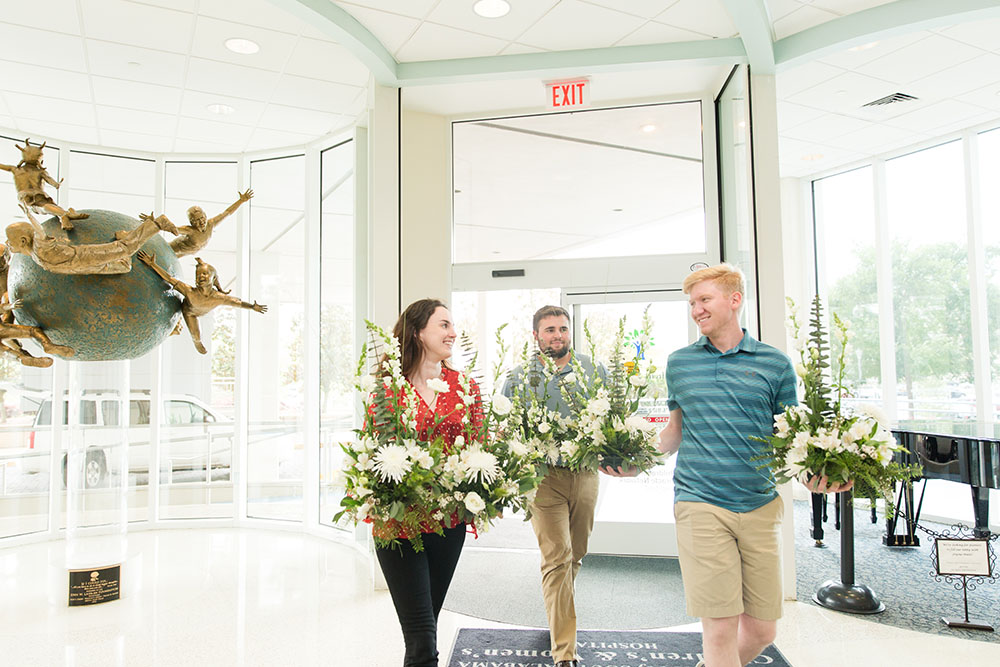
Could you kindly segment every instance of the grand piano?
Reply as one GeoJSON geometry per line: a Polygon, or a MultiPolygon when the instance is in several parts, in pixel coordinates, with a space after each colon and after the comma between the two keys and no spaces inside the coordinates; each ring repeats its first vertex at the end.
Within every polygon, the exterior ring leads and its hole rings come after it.
{"type": "MultiPolygon", "coordinates": [[[[989,489],[1000,489],[1000,423],[955,423],[943,425],[939,422],[905,421],[891,431],[904,450],[896,453],[895,461],[905,464],[917,463],[923,467],[923,479],[940,479],[970,485],[974,514],[974,530],[976,537],[989,537],[989,489]]],[[[893,516],[887,516],[887,526],[883,541],[887,546],[918,546],[919,540],[915,525],[919,519],[926,485],[921,489],[919,500],[915,502],[913,483],[901,485],[896,501],[897,511],[893,516]]]]}

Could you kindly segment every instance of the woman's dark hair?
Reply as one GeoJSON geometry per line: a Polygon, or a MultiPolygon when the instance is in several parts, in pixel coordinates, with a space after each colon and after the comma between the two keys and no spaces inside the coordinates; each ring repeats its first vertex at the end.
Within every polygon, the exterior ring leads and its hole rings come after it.
{"type": "Polygon", "coordinates": [[[421,299],[410,304],[399,317],[393,329],[393,335],[399,341],[401,352],[401,371],[405,377],[410,378],[422,360],[424,352],[418,335],[427,325],[430,318],[438,307],[447,308],[446,304],[436,299],[421,299]]]}

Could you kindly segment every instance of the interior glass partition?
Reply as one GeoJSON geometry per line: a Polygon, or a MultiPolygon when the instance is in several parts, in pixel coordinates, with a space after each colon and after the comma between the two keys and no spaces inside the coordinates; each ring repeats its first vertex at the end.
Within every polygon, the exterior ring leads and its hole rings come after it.
{"type": "Polygon", "coordinates": [[[1000,190],[995,185],[1000,182],[1000,128],[979,134],[979,189],[981,200],[981,226],[984,246],[986,287],[987,293],[987,325],[990,337],[989,341],[990,365],[992,378],[991,399],[986,412],[988,419],[995,420],[1000,411],[1000,190]]]}
{"type": "Polygon", "coordinates": [[[267,305],[267,315],[242,310],[239,317],[254,319],[248,327],[248,359],[246,376],[248,385],[247,513],[250,517],[301,521],[303,517],[303,486],[305,455],[303,353],[305,317],[304,309],[305,211],[305,157],[298,155],[251,162],[250,176],[255,195],[250,204],[249,247],[249,283],[245,299],[267,305]]]}
{"type": "Polygon", "coordinates": [[[353,380],[358,352],[354,334],[358,310],[354,302],[355,286],[355,201],[355,145],[353,141],[346,141],[321,151],[321,294],[320,317],[320,365],[319,518],[321,524],[333,525],[333,517],[339,510],[342,491],[333,487],[334,473],[341,467],[344,456],[339,444],[353,438],[355,399],[353,380]]]}

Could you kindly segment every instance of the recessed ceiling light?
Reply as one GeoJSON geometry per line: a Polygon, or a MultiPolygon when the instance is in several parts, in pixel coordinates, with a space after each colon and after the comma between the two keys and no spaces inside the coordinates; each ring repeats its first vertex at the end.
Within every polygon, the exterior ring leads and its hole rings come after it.
{"type": "Polygon", "coordinates": [[[206,106],[207,110],[212,113],[222,115],[229,115],[235,112],[234,107],[224,104],[218,103],[214,103],[206,106]]]}
{"type": "Polygon", "coordinates": [[[651,133],[657,130],[657,125],[650,123],[649,124],[645,124],[640,127],[641,131],[645,133],[651,133]]]}
{"type": "Polygon", "coordinates": [[[820,153],[815,153],[811,154],[804,155],[800,158],[804,161],[817,161],[823,159],[824,155],[820,153]]]}
{"type": "Polygon", "coordinates": [[[226,48],[235,53],[243,55],[248,55],[257,53],[260,49],[259,45],[254,41],[242,38],[230,38],[225,41],[226,48]]]}
{"type": "Polygon", "coordinates": [[[611,210],[614,212],[622,212],[623,210],[623,208],[615,208],[611,210]]]}
{"type": "Polygon", "coordinates": [[[509,2],[506,0],[478,0],[473,7],[474,12],[480,16],[486,18],[498,18],[506,15],[511,9],[509,2]]]}
{"type": "Polygon", "coordinates": [[[847,50],[853,52],[858,52],[870,49],[878,45],[879,43],[878,41],[875,41],[852,47],[847,50]]]}

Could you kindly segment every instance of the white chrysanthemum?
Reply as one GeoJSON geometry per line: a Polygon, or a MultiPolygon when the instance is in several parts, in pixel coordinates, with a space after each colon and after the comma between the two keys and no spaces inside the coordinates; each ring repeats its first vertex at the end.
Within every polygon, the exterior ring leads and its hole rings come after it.
{"type": "Polygon", "coordinates": [[[476,492],[469,492],[464,499],[464,503],[467,509],[473,513],[476,514],[485,509],[486,505],[482,498],[476,492]]]}
{"type": "Polygon", "coordinates": [[[547,422],[543,422],[538,425],[538,432],[542,434],[547,434],[551,429],[551,425],[547,422]]]}
{"type": "Polygon", "coordinates": [[[877,406],[869,404],[863,404],[858,407],[858,411],[874,420],[880,424],[884,424],[887,423],[887,419],[883,411],[877,406]]]}
{"type": "Polygon", "coordinates": [[[517,440],[513,440],[508,445],[510,450],[512,454],[523,457],[528,454],[528,447],[523,443],[517,440]]]}
{"type": "Polygon", "coordinates": [[[602,397],[593,400],[588,404],[587,409],[591,414],[598,416],[603,416],[610,410],[611,406],[608,399],[602,397]]]}
{"type": "Polygon", "coordinates": [[[383,481],[399,483],[412,466],[412,461],[409,459],[407,449],[399,445],[389,445],[378,451],[374,457],[375,463],[374,467],[383,481]]]}
{"type": "Polygon", "coordinates": [[[436,392],[441,393],[447,392],[450,390],[450,386],[447,381],[441,378],[430,378],[426,383],[428,388],[429,388],[436,392]]]}
{"type": "Polygon", "coordinates": [[[491,484],[496,478],[499,471],[498,462],[496,456],[489,452],[484,451],[478,446],[470,449],[462,454],[462,460],[470,480],[478,480],[485,485],[491,484]]]}
{"type": "Polygon", "coordinates": [[[493,413],[499,416],[505,416],[511,412],[512,407],[512,403],[505,395],[500,394],[493,397],[491,407],[493,413]]]}
{"type": "Polygon", "coordinates": [[[629,382],[632,386],[637,387],[645,387],[648,381],[646,377],[641,375],[634,375],[629,378],[629,382]]]}

